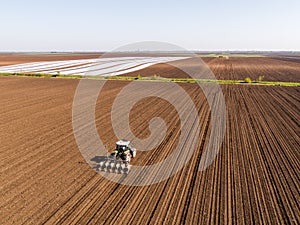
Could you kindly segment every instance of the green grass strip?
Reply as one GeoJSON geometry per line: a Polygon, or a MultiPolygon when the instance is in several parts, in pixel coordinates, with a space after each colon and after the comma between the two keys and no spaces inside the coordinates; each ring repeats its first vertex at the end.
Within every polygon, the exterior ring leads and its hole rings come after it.
{"type": "Polygon", "coordinates": [[[194,83],[209,83],[228,84],[251,85],[277,86],[287,86],[300,87],[300,82],[285,82],[277,81],[279,82],[273,81],[252,81],[251,83],[247,83],[243,80],[215,80],[203,79],[181,78],[163,78],[158,76],[152,77],[145,77],[137,76],[139,77],[116,76],[89,76],[91,77],[80,75],[65,75],[37,73],[0,73],[0,76],[14,76],[29,77],[52,78],[78,79],[89,79],[110,80],[131,81],[135,80],[142,81],[157,82],[161,82],[194,83]]]}

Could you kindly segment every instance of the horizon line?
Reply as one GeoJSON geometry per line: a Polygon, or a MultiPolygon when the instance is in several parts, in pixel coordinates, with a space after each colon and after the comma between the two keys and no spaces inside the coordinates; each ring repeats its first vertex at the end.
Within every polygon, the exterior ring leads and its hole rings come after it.
{"type": "Polygon", "coordinates": [[[4,50],[0,50],[0,53],[260,53],[281,52],[300,53],[300,50],[285,50],[281,49],[275,50],[277,49],[273,49],[271,50],[181,50],[183,51],[177,50],[171,51],[165,50],[142,50],[122,51],[116,51],[96,50],[8,50],[10,51],[4,50]]]}

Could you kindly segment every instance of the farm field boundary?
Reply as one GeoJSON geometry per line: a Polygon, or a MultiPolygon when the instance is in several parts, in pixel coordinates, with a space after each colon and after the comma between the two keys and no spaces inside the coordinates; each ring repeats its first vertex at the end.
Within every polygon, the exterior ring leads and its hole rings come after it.
{"type": "Polygon", "coordinates": [[[248,83],[243,80],[211,80],[203,79],[181,78],[167,78],[152,76],[154,77],[142,77],[136,76],[138,77],[118,76],[102,76],[86,77],[82,75],[73,75],[69,76],[65,75],[47,74],[33,73],[0,73],[0,76],[19,76],[24,77],[47,78],[53,78],[76,79],[85,79],[108,80],[131,81],[136,80],[154,82],[169,82],[190,83],[194,83],[198,82],[205,83],[210,83],[229,84],[252,85],[275,86],[291,86],[298,87],[300,86],[300,82],[293,82],[271,81],[253,81],[248,83]]]}

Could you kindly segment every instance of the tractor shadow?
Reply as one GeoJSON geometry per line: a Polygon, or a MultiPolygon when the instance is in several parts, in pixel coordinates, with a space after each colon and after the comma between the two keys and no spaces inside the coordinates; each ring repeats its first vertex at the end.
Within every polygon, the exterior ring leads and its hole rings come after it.
{"type": "Polygon", "coordinates": [[[113,158],[112,156],[96,156],[92,158],[89,160],[95,163],[92,168],[96,170],[97,171],[101,170],[100,169],[100,164],[101,162],[105,162],[110,159],[114,159],[113,158]]]}
{"type": "Polygon", "coordinates": [[[107,160],[107,156],[96,156],[92,158],[89,160],[95,163],[92,168],[96,170],[97,171],[101,170],[100,169],[100,165],[98,165],[102,162],[108,161],[107,160]]]}
{"type": "Polygon", "coordinates": [[[105,162],[106,161],[108,157],[106,156],[96,156],[90,159],[90,161],[92,161],[96,163],[105,162]]]}

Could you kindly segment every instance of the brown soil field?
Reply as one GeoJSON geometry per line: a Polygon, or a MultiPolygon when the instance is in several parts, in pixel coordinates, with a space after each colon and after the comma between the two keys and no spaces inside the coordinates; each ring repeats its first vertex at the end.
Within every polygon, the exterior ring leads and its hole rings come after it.
{"type": "Polygon", "coordinates": [[[101,54],[93,54],[87,53],[75,54],[69,53],[71,54],[65,53],[66,54],[60,53],[54,54],[47,53],[43,54],[39,53],[0,53],[0,66],[4,66],[17,64],[34,62],[53,61],[66,60],[87,59],[96,58],[100,57],[101,54]]]}
{"type": "Polygon", "coordinates": [[[300,63],[300,56],[280,56],[274,57],[273,55],[273,58],[278,60],[287,61],[298,63],[300,63]]]}
{"type": "Polygon", "coordinates": [[[217,79],[223,79],[242,80],[249,76],[253,80],[257,79],[260,76],[264,76],[264,80],[269,81],[277,81],[296,82],[300,82],[300,64],[298,63],[286,61],[264,57],[258,58],[244,58],[231,58],[227,59],[223,58],[219,59],[215,59],[208,62],[208,64],[214,73],[217,79]]]}
{"type": "MultiPolygon", "coordinates": [[[[188,164],[174,176],[163,182],[143,187],[134,187],[117,184],[107,180],[90,168],[79,152],[72,129],[72,107],[74,94],[79,81],[70,79],[31,78],[18,77],[0,77],[0,172],[0,224],[179,224],[300,224],[300,218],[300,127],[300,87],[282,87],[239,85],[222,85],[227,111],[226,131],[224,141],[218,155],[211,166],[203,172],[198,171],[199,160],[208,141],[211,127],[209,107],[202,92],[196,84],[180,84],[192,98],[198,110],[201,130],[197,149],[188,164]]],[[[176,110],[162,99],[151,98],[141,102],[133,108],[130,118],[133,132],[142,137],[146,137],[148,133],[146,122],[155,116],[161,116],[167,124],[168,128],[166,137],[160,146],[149,152],[138,153],[132,164],[147,165],[163,160],[172,150],[177,143],[180,122],[176,110]]],[[[100,137],[111,149],[117,139],[112,130],[110,119],[110,110],[115,97],[128,82],[122,81],[108,81],[98,99],[97,105],[96,122],[100,137]]],[[[144,90],[136,90],[137,95],[144,90]]],[[[150,84],[144,81],[145,86],[150,84]]]]}
{"type": "MultiPolygon", "coordinates": [[[[202,58],[203,61],[207,64],[218,80],[243,80],[247,77],[249,77],[254,81],[260,76],[264,76],[263,80],[268,81],[300,82],[300,64],[287,58],[266,58],[262,57],[258,58],[242,58],[202,58]]],[[[173,61],[172,66],[165,64],[157,64],[139,71],[133,72],[128,75],[133,76],[140,74],[143,76],[152,76],[156,74],[162,77],[174,78],[183,78],[190,77],[178,68],[191,68],[189,69],[197,68],[199,61],[192,59],[178,60],[175,64],[173,61]]]]}

